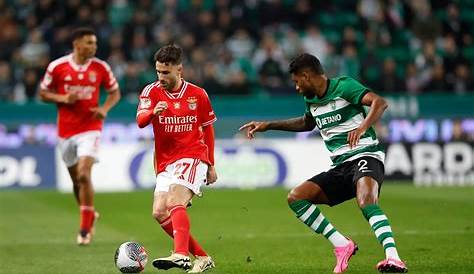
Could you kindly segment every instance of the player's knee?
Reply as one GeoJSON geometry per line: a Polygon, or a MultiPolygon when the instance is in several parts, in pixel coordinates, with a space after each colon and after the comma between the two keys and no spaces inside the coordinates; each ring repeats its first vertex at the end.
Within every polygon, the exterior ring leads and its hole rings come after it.
{"type": "Polygon", "coordinates": [[[152,215],[155,220],[159,222],[161,222],[167,218],[169,214],[167,210],[165,209],[155,209],[154,211],[153,209],[152,215]]]}
{"type": "Polygon", "coordinates": [[[294,189],[293,189],[288,193],[287,198],[288,205],[289,204],[291,204],[296,201],[301,200],[302,200],[302,196],[301,198],[299,194],[298,196],[298,192],[294,189]]]}
{"type": "Polygon", "coordinates": [[[362,194],[357,197],[357,201],[360,208],[364,208],[370,205],[373,205],[378,203],[378,198],[370,193],[364,193],[366,194],[362,194]]]}
{"type": "Polygon", "coordinates": [[[91,178],[89,173],[85,171],[79,171],[77,175],[76,180],[78,184],[86,184],[90,182],[91,178]]]}

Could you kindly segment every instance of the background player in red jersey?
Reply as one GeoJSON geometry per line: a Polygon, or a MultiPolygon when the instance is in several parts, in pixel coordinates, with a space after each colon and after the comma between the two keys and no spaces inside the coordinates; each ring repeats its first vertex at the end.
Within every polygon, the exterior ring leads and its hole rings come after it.
{"type": "Polygon", "coordinates": [[[99,216],[94,207],[91,174],[92,165],[97,161],[98,145],[103,122],[109,110],[120,100],[120,94],[117,82],[108,64],[101,60],[94,57],[97,49],[97,38],[94,31],[88,28],[78,28],[72,34],[73,52],[50,63],[40,85],[40,98],[45,102],[57,104],[58,112],[58,123],[59,149],[72,179],[75,198],[80,208],[80,230],[76,240],[79,245],[88,245],[92,239],[94,220],[99,216]],[[99,106],[99,96],[101,84],[107,90],[108,95],[103,105],[99,106]]]}
{"type": "Polygon", "coordinates": [[[168,45],[159,49],[154,58],[158,77],[158,81],[150,84],[144,88],[140,96],[140,100],[137,112],[137,124],[142,128],[151,123],[153,127],[155,139],[155,154],[156,186],[154,194],[153,213],[154,218],[158,221],[167,234],[174,238],[174,251],[171,256],[154,260],[153,265],[159,269],[167,269],[175,267],[186,269],[191,268],[189,253],[193,254],[196,258],[189,273],[199,273],[214,267],[214,262],[190,234],[190,221],[186,210],[186,206],[194,195],[201,196],[201,184],[213,184],[217,179],[214,163],[214,130],[212,124],[216,119],[207,94],[203,89],[182,79],[182,51],[178,46],[168,45]]]}

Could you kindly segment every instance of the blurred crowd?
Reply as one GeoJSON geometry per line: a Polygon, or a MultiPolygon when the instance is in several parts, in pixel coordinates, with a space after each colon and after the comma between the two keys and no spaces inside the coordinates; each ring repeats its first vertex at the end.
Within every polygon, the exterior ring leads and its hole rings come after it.
{"type": "Polygon", "coordinates": [[[308,52],[320,58],[328,76],[348,75],[360,80],[376,92],[417,94],[429,92],[440,92],[462,94],[474,91],[472,68],[474,61],[474,0],[420,0],[240,0],[109,0],[0,0],[0,101],[22,102],[36,100],[39,82],[49,62],[72,51],[69,36],[73,28],[90,25],[96,30],[99,42],[97,56],[110,64],[120,84],[124,97],[133,102],[145,84],[156,79],[152,55],[161,46],[171,43],[179,44],[185,52],[185,79],[204,87],[212,95],[259,95],[290,94],[295,92],[287,73],[288,62],[299,53],[308,52]]]}

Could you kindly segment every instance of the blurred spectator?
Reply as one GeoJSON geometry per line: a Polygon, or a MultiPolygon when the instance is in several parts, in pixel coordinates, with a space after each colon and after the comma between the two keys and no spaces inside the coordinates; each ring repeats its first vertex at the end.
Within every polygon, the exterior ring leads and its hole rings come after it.
{"type": "Polygon", "coordinates": [[[418,39],[422,41],[429,40],[435,40],[441,33],[441,24],[437,18],[433,16],[430,3],[426,0],[418,0],[416,1],[410,1],[411,6],[414,12],[414,17],[412,27],[413,32],[418,39]]]}
{"type": "Polygon", "coordinates": [[[451,86],[453,91],[457,94],[464,94],[469,93],[467,92],[473,93],[474,89],[474,81],[469,68],[467,64],[461,63],[456,65],[455,71],[454,75],[450,78],[448,78],[448,80],[451,86]]]}
{"type": "Polygon", "coordinates": [[[22,80],[15,85],[13,93],[13,98],[14,102],[19,103],[24,103],[28,101],[32,101],[36,99],[37,94],[40,77],[38,71],[34,69],[30,68],[24,71],[23,75],[22,80]]]}
{"type": "Polygon", "coordinates": [[[449,3],[447,9],[447,16],[443,23],[443,35],[451,35],[455,38],[457,46],[461,47],[464,45],[468,45],[472,43],[472,37],[469,31],[469,27],[466,22],[462,21],[459,15],[459,8],[456,3],[449,3]]]}
{"type": "Polygon", "coordinates": [[[449,35],[444,38],[443,43],[443,63],[444,67],[447,77],[453,76],[456,65],[458,64],[468,62],[462,56],[459,51],[454,38],[452,35],[449,35]]]}
{"type": "Polygon", "coordinates": [[[319,60],[323,63],[326,61],[327,47],[327,41],[325,37],[321,33],[319,28],[313,25],[307,27],[305,35],[302,39],[302,46],[304,51],[313,55],[317,56],[319,60]]]}
{"type": "Polygon", "coordinates": [[[417,77],[419,80],[421,85],[425,86],[431,79],[433,75],[433,69],[436,64],[442,64],[442,59],[440,55],[436,51],[434,42],[430,41],[426,41],[423,45],[423,49],[415,58],[415,63],[417,70],[416,70],[418,75],[417,77]]]}
{"type": "Polygon", "coordinates": [[[259,76],[261,86],[267,91],[280,93],[285,92],[289,92],[289,90],[284,91],[287,87],[286,82],[285,64],[286,62],[282,50],[270,34],[266,34],[263,39],[260,47],[255,54],[253,61],[259,76]]]}
{"type": "Polygon", "coordinates": [[[245,95],[249,94],[250,90],[249,82],[246,75],[237,59],[234,59],[230,51],[224,49],[219,55],[219,59],[216,65],[216,72],[217,80],[221,86],[223,86],[225,94],[232,94],[245,95]]]}
{"type": "Polygon", "coordinates": [[[376,86],[376,90],[382,92],[402,92],[405,88],[403,81],[397,74],[397,65],[395,61],[391,58],[385,58],[383,65],[382,74],[378,78],[376,86]]]}
{"type": "Polygon", "coordinates": [[[28,37],[28,41],[21,47],[20,52],[21,57],[23,65],[27,67],[32,67],[37,68],[46,66],[49,61],[49,48],[48,44],[43,41],[42,34],[38,28],[29,33],[28,37]]]}
{"type": "Polygon", "coordinates": [[[119,80],[119,84],[123,97],[127,98],[129,101],[133,101],[137,100],[139,94],[143,87],[140,78],[140,72],[142,68],[139,63],[134,62],[130,62],[127,66],[125,71],[125,75],[119,80]]]}
{"type": "Polygon", "coordinates": [[[288,28],[283,29],[283,35],[279,42],[284,53],[285,59],[290,60],[296,56],[303,51],[302,46],[301,38],[296,30],[290,27],[286,27],[288,28]]]}
{"type": "Polygon", "coordinates": [[[342,55],[339,61],[340,70],[339,71],[340,74],[350,76],[354,78],[359,79],[360,75],[360,63],[358,58],[357,57],[357,49],[353,46],[345,46],[342,51],[342,55]]]}
{"type": "Polygon", "coordinates": [[[5,101],[9,101],[13,99],[13,91],[15,84],[12,77],[12,72],[10,66],[7,62],[0,62],[0,100],[5,101]]]}
{"type": "Polygon", "coordinates": [[[294,26],[298,29],[302,29],[311,23],[311,18],[313,15],[311,4],[311,1],[307,0],[296,0],[296,2],[293,7],[293,9],[291,13],[291,21],[294,22],[294,26]]]}
{"type": "Polygon", "coordinates": [[[225,90],[223,86],[221,85],[217,79],[216,67],[215,63],[207,62],[204,67],[204,75],[202,80],[202,84],[203,88],[211,94],[225,94],[225,90]]]}
{"type": "Polygon", "coordinates": [[[255,44],[253,40],[250,36],[247,30],[243,28],[238,28],[231,37],[230,36],[226,43],[228,48],[234,57],[239,58],[246,58],[250,59],[255,49],[255,44]]]}
{"type": "Polygon", "coordinates": [[[406,65],[405,74],[405,88],[408,93],[413,95],[418,94],[421,90],[422,85],[420,79],[416,66],[414,63],[410,63],[406,65]]]}
{"type": "Polygon", "coordinates": [[[426,92],[448,92],[449,90],[450,89],[446,80],[444,68],[442,64],[440,63],[436,63],[433,68],[432,72],[432,76],[429,82],[425,85],[424,90],[426,92]]]}

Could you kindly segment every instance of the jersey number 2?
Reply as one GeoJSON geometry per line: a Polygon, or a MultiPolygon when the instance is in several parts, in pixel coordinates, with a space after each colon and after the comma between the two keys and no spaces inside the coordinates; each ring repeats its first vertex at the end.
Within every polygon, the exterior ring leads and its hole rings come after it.
{"type": "Polygon", "coordinates": [[[361,160],[358,162],[359,170],[360,171],[362,172],[368,169],[367,164],[367,160],[361,160]]]}

